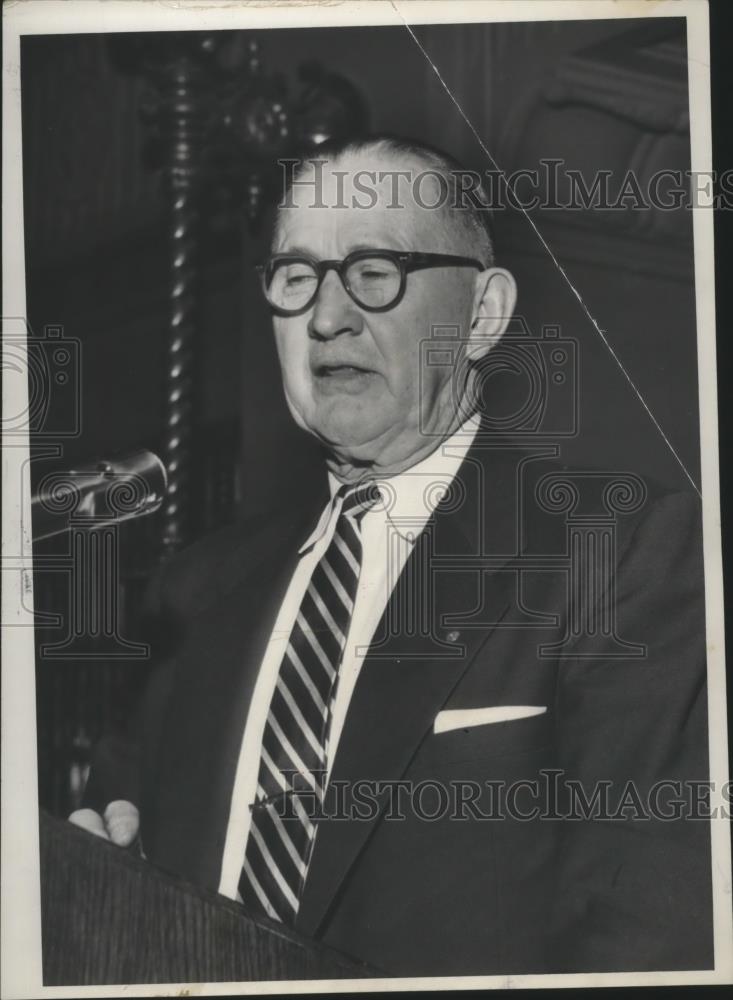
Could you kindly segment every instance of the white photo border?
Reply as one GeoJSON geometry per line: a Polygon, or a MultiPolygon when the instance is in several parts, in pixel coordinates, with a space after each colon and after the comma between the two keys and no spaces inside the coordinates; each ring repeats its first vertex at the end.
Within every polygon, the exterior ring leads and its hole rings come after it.
{"type": "MultiPolygon", "coordinates": [[[[471,0],[465,2],[354,0],[342,3],[295,2],[246,4],[221,0],[23,0],[3,7],[3,321],[26,316],[21,129],[20,40],[22,35],[347,26],[364,26],[438,23],[685,17],[687,25],[691,152],[693,172],[712,172],[709,21],[708,5],[702,0],[617,1],[607,0],[471,0]]],[[[400,991],[428,989],[468,989],[721,984],[733,982],[733,914],[731,910],[731,860],[728,822],[721,813],[728,772],[723,584],[720,527],[714,280],[713,212],[705,207],[694,207],[693,218],[699,393],[707,642],[711,808],[718,806],[718,818],[711,820],[715,970],[680,972],[618,973],[220,983],[133,984],[137,996],[202,995],[400,991]]],[[[3,442],[2,739],[2,993],[3,997],[118,997],[130,995],[130,986],[46,987],[42,982],[31,540],[20,528],[30,524],[29,510],[20,511],[21,496],[29,499],[27,439],[3,442]]],[[[3,366],[3,415],[22,412],[28,403],[23,387],[3,366]]]]}

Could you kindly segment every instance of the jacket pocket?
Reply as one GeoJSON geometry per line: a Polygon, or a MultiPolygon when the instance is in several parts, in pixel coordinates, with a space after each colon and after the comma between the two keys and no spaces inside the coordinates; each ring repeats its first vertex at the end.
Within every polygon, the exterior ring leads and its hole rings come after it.
{"type": "Polygon", "coordinates": [[[425,738],[414,761],[414,765],[438,766],[465,761],[524,753],[528,753],[552,742],[553,734],[553,715],[549,712],[524,718],[464,727],[437,734],[432,732],[425,738]]]}

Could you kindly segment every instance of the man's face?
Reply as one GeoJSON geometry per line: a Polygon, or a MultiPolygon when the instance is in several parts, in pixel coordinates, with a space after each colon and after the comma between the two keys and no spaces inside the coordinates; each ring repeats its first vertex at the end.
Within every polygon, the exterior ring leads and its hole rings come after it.
{"type": "MultiPolygon", "coordinates": [[[[349,296],[335,270],[328,271],[312,308],[299,316],[274,318],[274,329],[287,401],[296,422],[326,443],[342,460],[396,464],[423,448],[429,435],[440,432],[456,406],[448,366],[426,366],[421,344],[436,326],[449,326],[464,336],[470,324],[476,269],[440,267],[409,273],[403,298],[389,312],[375,313],[360,308],[349,296]]],[[[317,259],[342,259],[352,251],[365,248],[456,253],[440,211],[422,208],[413,202],[410,183],[401,182],[398,208],[389,180],[378,186],[379,200],[373,208],[351,207],[351,179],[357,170],[421,170],[419,165],[398,159],[354,154],[328,164],[323,170],[322,201],[328,208],[313,208],[318,202],[312,187],[295,186],[292,199],[293,207],[282,211],[274,252],[302,252],[317,259]],[[347,171],[340,198],[348,207],[329,207],[340,203],[335,171],[347,171]]],[[[435,197],[424,184],[419,196],[430,205],[435,197]]],[[[312,179],[313,174],[307,172],[300,180],[312,179]]]]}

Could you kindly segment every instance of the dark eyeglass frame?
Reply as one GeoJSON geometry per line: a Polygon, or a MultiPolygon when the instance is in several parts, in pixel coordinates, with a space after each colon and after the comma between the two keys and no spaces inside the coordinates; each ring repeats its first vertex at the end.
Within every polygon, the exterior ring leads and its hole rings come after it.
{"type": "Polygon", "coordinates": [[[470,267],[482,271],[487,267],[477,259],[458,255],[423,252],[406,252],[378,249],[355,250],[341,260],[331,259],[319,260],[303,254],[276,254],[265,263],[255,266],[260,275],[264,294],[272,311],[279,316],[297,316],[310,309],[315,301],[326,274],[331,268],[337,272],[344,288],[356,305],[368,312],[379,313],[389,311],[397,306],[405,294],[407,275],[413,271],[441,266],[470,267]],[[357,261],[376,257],[388,259],[400,270],[400,287],[397,296],[388,305],[374,306],[365,304],[358,299],[349,285],[346,274],[348,268],[357,261]],[[305,263],[313,267],[317,277],[317,283],[313,294],[307,302],[293,310],[286,309],[273,303],[269,298],[268,291],[274,275],[275,268],[282,263],[305,263]]]}

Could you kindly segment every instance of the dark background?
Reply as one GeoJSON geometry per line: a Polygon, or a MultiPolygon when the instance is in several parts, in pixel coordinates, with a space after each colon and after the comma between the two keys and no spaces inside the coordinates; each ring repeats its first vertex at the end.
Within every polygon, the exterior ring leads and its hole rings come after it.
{"type": "MultiPolygon", "coordinates": [[[[138,447],[158,447],[163,430],[168,258],[165,203],[160,175],[143,164],[142,83],[114,67],[104,35],[25,37],[22,46],[24,193],[28,320],[37,337],[51,323],[81,342],[81,435],[63,443],[67,460],[138,447]]],[[[688,169],[686,27],[683,19],[423,26],[415,33],[502,169],[534,168],[540,157],[558,157],[590,178],[600,168],[621,176],[632,167],[642,179],[656,169],[688,169]]],[[[317,461],[314,448],[292,424],[282,396],[268,316],[251,266],[266,249],[266,231],[253,232],[242,218],[233,218],[224,231],[203,228],[196,373],[196,535],[228,520],[266,510],[284,490],[297,489],[292,470],[317,461]]],[[[534,220],[696,482],[699,478],[695,306],[691,214],[679,212],[536,212],[534,220]]],[[[690,485],[610,356],[577,299],[521,214],[501,211],[495,219],[498,262],[515,273],[519,287],[518,313],[536,338],[548,324],[577,342],[578,434],[561,442],[567,462],[636,471],[682,488],[690,485]]],[[[398,132],[442,146],[474,170],[487,169],[486,156],[412,38],[401,28],[258,31],[263,64],[295,81],[297,67],[310,58],[347,77],[364,96],[373,130],[398,132]]],[[[41,803],[63,813],[73,801],[68,769],[84,769],[89,745],[104,726],[124,712],[146,672],[146,664],[47,662],[40,656],[38,670],[41,803]]],[[[123,596],[131,618],[155,562],[155,518],[123,530],[123,596]]],[[[36,607],[64,609],[65,593],[36,575],[36,607]]]]}

